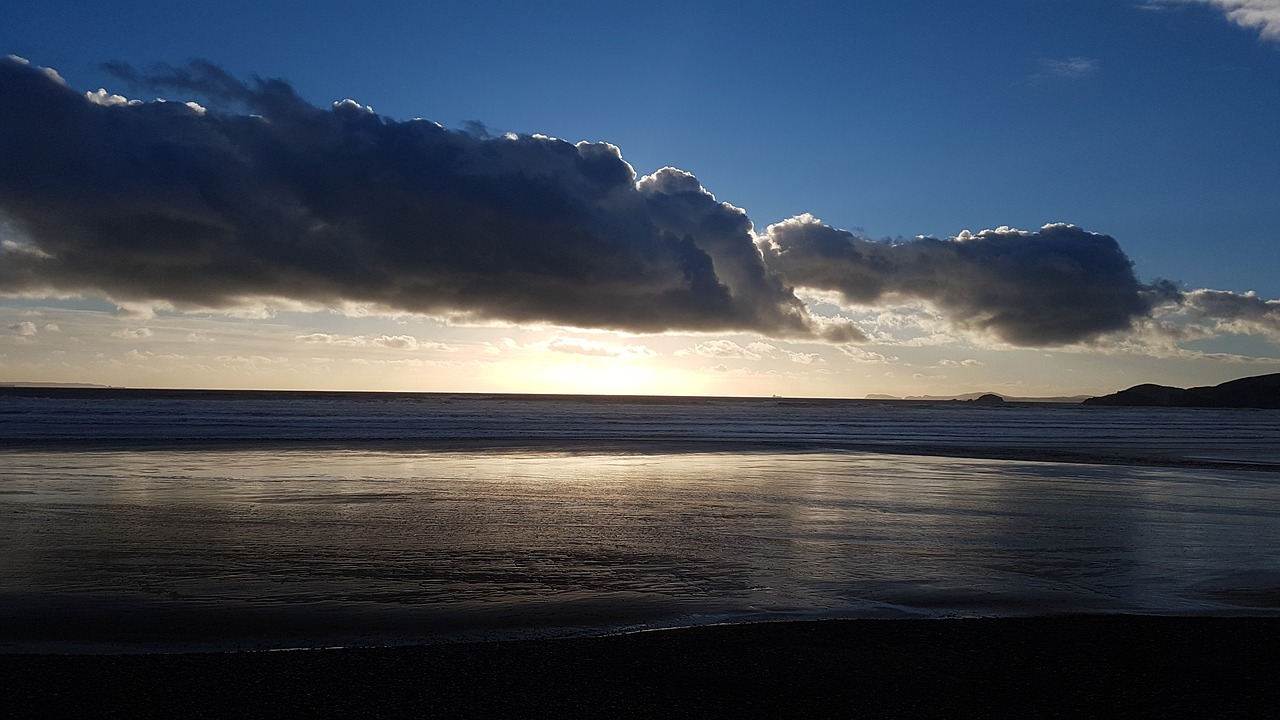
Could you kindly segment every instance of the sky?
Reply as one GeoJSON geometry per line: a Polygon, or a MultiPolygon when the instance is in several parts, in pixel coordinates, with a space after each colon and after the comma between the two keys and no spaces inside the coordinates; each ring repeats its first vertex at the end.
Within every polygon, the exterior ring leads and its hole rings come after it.
{"type": "Polygon", "coordinates": [[[992,391],[1015,396],[1099,395],[1143,382],[1193,387],[1280,369],[1280,0],[1024,0],[625,4],[232,2],[197,7],[139,0],[106,3],[6,1],[0,8],[0,347],[0,381],[166,387],[841,397],[939,395],[992,391]]]}

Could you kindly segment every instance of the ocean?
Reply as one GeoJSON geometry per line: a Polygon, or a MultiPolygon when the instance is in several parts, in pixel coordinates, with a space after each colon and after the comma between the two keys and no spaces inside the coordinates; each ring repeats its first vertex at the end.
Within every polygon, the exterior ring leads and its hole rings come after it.
{"type": "Polygon", "coordinates": [[[149,651],[373,645],[618,632],[699,624],[839,617],[971,617],[1106,613],[1190,615],[1276,615],[1280,610],[1280,410],[1091,407],[1059,404],[712,398],[0,388],[0,651],[149,651]]]}

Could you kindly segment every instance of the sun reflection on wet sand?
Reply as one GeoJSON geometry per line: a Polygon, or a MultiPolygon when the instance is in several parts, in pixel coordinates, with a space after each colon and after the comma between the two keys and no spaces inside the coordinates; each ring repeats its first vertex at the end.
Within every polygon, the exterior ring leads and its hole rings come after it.
{"type": "Polygon", "coordinates": [[[259,613],[310,607],[355,632],[378,617],[401,633],[444,635],[482,628],[516,631],[533,627],[620,627],[754,617],[1009,614],[1080,611],[1211,612],[1259,611],[1258,598],[1274,592],[1275,548],[1280,547],[1280,492],[1267,474],[847,453],[789,454],[765,453],[608,454],[230,450],[7,454],[8,472],[0,499],[8,551],[0,560],[10,624],[44,597],[73,605],[122,604],[150,614],[259,613]]]}

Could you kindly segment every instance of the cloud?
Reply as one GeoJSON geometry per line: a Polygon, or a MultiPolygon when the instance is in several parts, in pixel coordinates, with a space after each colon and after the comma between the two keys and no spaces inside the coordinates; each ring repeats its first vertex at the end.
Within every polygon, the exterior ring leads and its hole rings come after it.
{"type": "Polygon", "coordinates": [[[20,336],[28,337],[33,336],[39,331],[35,323],[28,321],[22,321],[22,322],[11,324],[7,326],[8,330],[20,336]]]}
{"type": "Polygon", "coordinates": [[[346,99],[324,109],[307,104],[281,79],[241,81],[206,61],[144,73],[120,64],[109,68],[133,86],[173,90],[199,98],[203,104],[158,101],[139,103],[105,91],[78,93],[54,74],[16,59],[0,60],[0,141],[7,169],[0,176],[0,215],[19,235],[0,248],[0,295],[106,296],[121,306],[223,311],[275,302],[337,308],[356,304],[403,312],[512,323],[538,323],[650,333],[668,331],[746,331],[773,337],[850,341],[863,337],[852,325],[817,323],[783,277],[763,263],[746,213],[718,200],[691,175],[668,167],[641,179],[612,144],[567,142],[539,135],[479,136],[423,120],[395,121],[346,99]]]}
{"type": "Polygon", "coordinates": [[[651,357],[657,355],[654,351],[642,345],[630,345],[621,347],[579,338],[572,338],[556,337],[551,340],[536,346],[549,351],[595,357],[651,357]]]}
{"type": "MultiPolygon", "coordinates": [[[[321,109],[305,102],[281,79],[238,80],[207,61],[142,73],[123,65],[111,69],[131,84],[191,94],[195,102],[140,102],[105,91],[77,92],[55,73],[11,57],[0,61],[0,147],[6,162],[0,185],[0,296],[109,297],[127,317],[150,318],[158,311],[217,311],[264,318],[277,309],[423,314],[461,323],[541,325],[634,332],[741,332],[785,340],[826,341],[860,362],[880,362],[884,355],[851,353],[848,345],[872,339],[850,319],[813,314],[795,289],[852,306],[909,307],[916,336],[896,342],[885,334],[894,312],[858,321],[885,344],[946,344],[955,332],[976,333],[1014,346],[1045,347],[1097,342],[1128,331],[1184,297],[1170,282],[1140,283],[1115,239],[1058,223],[1030,233],[1004,227],[945,238],[879,243],[801,215],[758,232],[744,211],[719,200],[689,173],[669,167],[641,178],[609,143],[570,143],[540,135],[494,135],[480,125],[458,132],[424,120],[396,121],[348,99],[321,109]]],[[[1245,296],[1187,293],[1182,322],[1276,337],[1271,304],[1245,296]]],[[[302,342],[407,350],[446,349],[406,335],[342,337],[317,333],[296,338],[302,342]]],[[[709,357],[819,362],[814,353],[700,343],[695,352],[709,357]]],[[[1097,65],[1086,57],[1049,62],[1062,73],[1088,73],[1097,65]]],[[[564,341],[555,351],[604,354],[631,350],[564,341]]]]}
{"type": "Polygon", "coordinates": [[[1135,278],[1131,262],[1112,237],[1087,232],[1071,225],[1048,225],[1033,233],[1003,227],[974,234],[967,231],[952,239],[923,238],[899,243],[876,242],[823,224],[807,214],[769,227],[762,241],[768,263],[797,286],[838,291],[848,304],[865,307],[883,301],[921,300],[927,302],[959,330],[988,333],[1011,345],[1037,347],[1087,342],[1106,334],[1129,329],[1135,320],[1148,315],[1157,299],[1177,294],[1168,284],[1144,285],[1135,278]]]}
{"type": "Polygon", "coordinates": [[[1224,352],[1210,352],[1182,347],[1182,343],[1212,337],[1218,334],[1202,326],[1163,321],[1152,321],[1144,324],[1132,335],[1119,339],[1105,349],[1110,353],[1124,355],[1134,355],[1148,358],[1208,360],[1213,362],[1280,364],[1280,357],[1250,356],[1224,352]]]}
{"type": "Polygon", "coordinates": [[[985,365],[984,363],[975,359],[966,359],[959,361],[951,359],[942,359],[938,364],[943,367],[980,367],[985,365]]]}
{"type": "Polygon", "coordinates": [[[866,364],[892,364],[900,359],[896,356],[887,356],[880,353],[864,350],[858,347],[850,345],[837,345],[836,348],[845,356],[855,362],[866,364]]]}
{"type": "Polygon", "coordinates": [[[1271,40],[1280,41],[1280,0],[1213,0],[1212,4],[1222,9],[1231,21],[1242,27],[1257,29],[1262,37],[1271,40]]]}
{"type": "Polygon", "coordinates": [[[377,346],[395,349],[408,350],[418,349],[419,343],[415,337],[407,335],[398,335],[392,336],[382,335],[372,339],[372,344],[377,346]]]}
{"type": "Polygon", "coordinates": [[[762,358],[785,359],[795,363],[804,364],[825,364],[825,359],[819,354],[793,351],[763,342],[752,342],[747,345],[746,350],[762,358]]]}
{"type": "Polygon", "coordinates": [[[819,354],[793,351],[764,342],[753,342],[744,347],[732,341],[726,340],[711,340],[696,344],[693,348],[676,351],[677,356],[696,355],[709,358],[758,361],[764,359],[779,359],[801,364],[824,364],[825,360],[819,354]]]}
{"type": "Polygon", "coordinates": [[[114,337],[123,339],[134,340],[144,339],[152,336],[153,332],[150,328],[143,327],[139,328],[128,328],[110,333],[114,337]]]}
{"type": "Polygon", "coordinates": [[[1254,357],[1182,347],[1188,343],[1218,338],[1225,334],[1251,335],[1280,345],[1280,301],[1261,299],[1254,292],[1241,293],[1204,289],[1185,291],[1156,305],[1150,317],[1137,321],[1132,332],[1112,338],[1103,349],[1108,352],[1160,358],[1201,359],[1228,362],[1248,362],[1279,363],[1280,358],[1265,355],[1254,357]]]}
{"type": "Polygon", "coordinates": [[[1256,29],[1262,38],[1280,42],[1280,0],[1149,0],[1142,7],[1149,9],[1161,9],[1176,5],[1186,5],[1193,4],[1214,6],[1222,11],[1228,20],[1243,28],[1256,29]]]}
{"type": "Polygon", "coordinates": [[[100,89],[95,92],[86,92],[84,95],[86,99],[92,103],[105,106],[134,105],[142,104],[142,101],[128,99],[120,95],[108,93],[105,89],[100,89]]]}
{"type": "Polygon", "coordinates": [[[1043,59],[1039,62],[1044,72],[1037,74],[1037,77],[1049,76],[1067,78],[1078,78],[1090,75],[1098,70],[1099,64],[1097,59],[1085,57],[1072,57],[1063,59],[1043,59]]]}
{"type": "Polygon", "coordinates": [[[702,357],[712,358],[748,360],[758,360],[762,358],[761,348],[754,343],[752,348],[745,348],[735,342],[727,340],[712,340],[698,343],[690,350],[681,350],[676,353],[682,356],[692,353],[702,357]]]}
{"type": "Polygon", "coordinates": [[[1182,303],[1183,312],[1193,321],[1213,323],[1218,330],[1246,334],[1258,334],[1280,343],[1280,301],[1262,299],[1252,292],[1241,294],[1215,290],[1202,289],[1187,292],[1182,303]]]}
{"type": "Polygon", "coordinates": [[[803,353],[796,352],[792,353],[788,353],[788,359],[792,362],[808,365],[813,364],[824,364],[825,360],[817,353],[803,353]]]}
{"type": "Polygon", "coordinates": [[[456,347],[444,343],[425,341],[421,341],[410,335],[381,335],[373,337],[359,336],[348,336],[317,332],[295,336],[295,340],[303,343],[329,345],[345,347],[379,347],[400,350],[430,350],[450,352],[455,351],[456,347]]]}
{"type": "Polygon", "coordinates": [[[295,338],[298,342],[321,344],[347,344],[342,342],[340,336],[326,333],[310,333],[308,334],[300,335],[295,338]]]}

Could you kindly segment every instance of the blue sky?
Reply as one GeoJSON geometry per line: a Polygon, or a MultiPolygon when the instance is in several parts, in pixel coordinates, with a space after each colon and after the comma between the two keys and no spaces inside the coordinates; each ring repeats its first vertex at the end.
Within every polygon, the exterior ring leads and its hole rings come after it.
{"type": "Polygon", "coordinates": [[[175,308],[162,296],[150,311],[103,292],[11,290],[0,306],[11,335],[0,351],[0,379],[159,384],[391,388],[339,367],[343,362],[421,360],[389,384],[404,389],[692,392],[827,395],[943,393],[992,388],[1017,394],[1096,392],[1148,380],[1191,385],[1280,370],[1280,273],[1280,1],[1007,0],[996,2],[793,3],[745,7],[738,3],[652,3],[616,8],[590,4],[381,3],[375,9],[343,3],[231,3],[197,8],[157,2],[45,3],[10,0],[0,10],[0,51],[57,71],[77,92],[105,89],[129,98],[195,100],[215,112],[235,112],[188,93],[127,83],[102,65],[123,62],[141,72],[204,58],[238,79],[282,78],[317,109],[350,97],[391,121],[427,118],[454,130],[479,121],[494,138],[508,132],[614,144],[640,177],[670,165],[692,174],[708,192],[746,212],[756,232],[803,213],[864,239],[955,236],[1005,226],[1033,232],[1050,223],[1067,223],[1114,239],[1141,284],[1170,279],[1186,293],[1206,289],[1230,293],[1133,315],[1133,329],[1028,345],[939,295],[900,285],[893,295],[853,304],[838,283],[797,293],[815,315],[853,322],[863,337],[855,344],[785,336],[758,324],[707,332],[703,325],[650,333],[629,325],[493,316],[463,322],[440,313],[317,308],[311,295],[295,306],[175,308]],[[187,327],[235,351],[206,357],[155,344],[187,327]],[[298,337],[330,335],[328,366],[302,358],[298,337]],[[503,371],[487,364],[505,349],[522,355],[503,371]],[[448,361],[429,355],[431,345],[451,348],[448,361]],[[216,358],[254,358],[266,361],[217,364],[216,358]],[[77,347],[64,327],[82,325],[77,347]]]}

